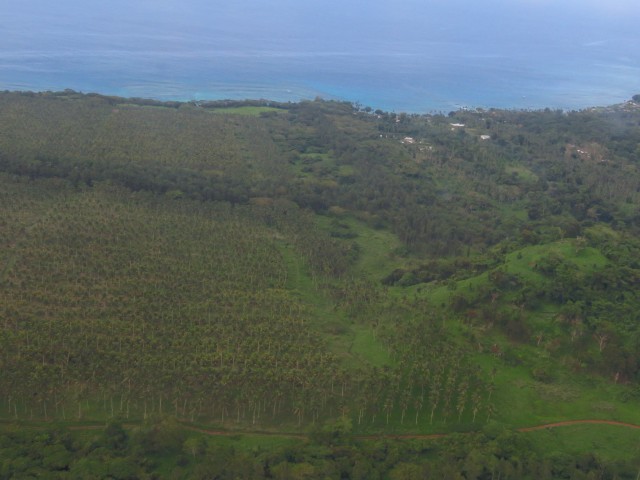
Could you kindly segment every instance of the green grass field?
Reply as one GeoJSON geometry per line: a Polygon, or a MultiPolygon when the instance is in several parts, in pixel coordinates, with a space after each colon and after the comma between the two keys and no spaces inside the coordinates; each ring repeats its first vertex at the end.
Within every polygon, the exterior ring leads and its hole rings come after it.
{"type": "Polygon", "coordinates": [[[211,112],[217,114],[229,114],[234,115],[255,116],[259,116],[263,113],[272,113],[270,112],[280,113],[284,111],[278,108],[262,106],[241,106],[239,107],[217,108],[211,109],[211,112]]]}
{"type": "Polygon", "coordinates": [[[626,461],[633,459],[640,459],[640,430],[631,429],[608,425],[575,425],[565,427],[540,430],[520,434],[525,436],[533,445],[536,450],[546,457],[563,456],[571,458],[577,458],[582,455],[595,453],[596,456],[609,462],[621,460],[626,461]]]}

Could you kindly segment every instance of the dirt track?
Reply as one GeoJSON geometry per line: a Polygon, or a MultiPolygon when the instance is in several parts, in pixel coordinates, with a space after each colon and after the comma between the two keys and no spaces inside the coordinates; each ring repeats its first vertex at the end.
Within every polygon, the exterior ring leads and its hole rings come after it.
{"type": "MultiPolygon", "coordinates": [[[[519,432],[528,432],[553,428],[587,424],[598,425],[610,425],[640,430],[640,425],[616,421],[587,419],[585,420],[575,420],[543,424],[530,427],[523,427],[515,429],[519,432]]],[[[185,426],[186,429],[215,436],[223,436],[247,434],[271,436],[279,436],[291,438],[305,438],[308,436],[303,434],[268,432],[234,432],[209,430],[185,426]]],[[[451,434],[375,434],[373,435],[356,435],[355,438],[362,439],[378,439],[382,438],[397,439],[417,439],[424,440],[442,438],[451,434]]]]}
{"type": "MultiPolygon", "coordinates": [[[[585,420],[577,420],[558,422],[538,425],[530,427],[525,427],[517,428],[516,431],[521,432],[528,432],[547,429],[585,424],[604,425],[610,425],[628,428],[640,429],[640,425],[616,421],[587,419],[585,420]]],[[[381,434],[379,435],[374,435],[358,436],[355,438],[364,439],[390,438],[395,439],[422,439],[422,440],[442,438],[451,434],[381,434]]]]}
{"type": "Polygon", "coordinates": [[[572,421],[566,421],[547,424],[528,427],[518,428],[517,431],[522,432],[526,432],[552,428],[576,425],[585,424],[602,424],[618,426],[636,429],[640,429],[640,425],[616,421],[600,420],[576,420],[572,421]]]}
{"type": "MultiPolygon", "coordinates": [[[[640,425],[617,421],[589,419],[577,420],[565,421],[526,427],[517,428],[516,431],[521,432],[528,432],[540,430],[571,426],[588,424],[597,425],[610,425],[627,428],[640,429],[640,425]]],[[[212,430],[181,424],[184,429],[212,436],[256,435],[265,436],[274,436],[304,439],[309,435],[289,432],[251,431],[234,431],[212,430]]],[[[452,434],[382,434],[362,435],[356,435],[355,438],[359,439],[368,440],[385,438],[392,439],[415,439],[424,440],[442,438],[452,434]]],[[[94,425],[88,425],[68,426],[68,430],[74,430],[78,431],[87,430],[99,430],[104,428],[104,424],[98,424],[94,425]]],[[[124,428],[132,428],[136,426],[135,424],[124,424],[124,428]]]]}
{"type": "Polygon", "coordinates": [[[308,436],[304,434],[286,433],[262,431],[247,432],[239,431],[229,431],[211,430],[190,426],[182,425],[185,429],[213,436],[230,436],[248,434],[252,435],[267,436],[277,436],[289,438],[297,438],[304,439],[308,437],[308,436]]]}

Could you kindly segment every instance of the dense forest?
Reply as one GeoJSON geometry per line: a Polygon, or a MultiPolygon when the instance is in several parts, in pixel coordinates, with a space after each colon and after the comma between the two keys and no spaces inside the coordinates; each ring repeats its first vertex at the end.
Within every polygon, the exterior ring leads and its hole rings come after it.
{"type": "Polygon", "coordinates": [[[526,427],[576,420],[595,420],[640,425],[640,101],[578,111],[465,110],[431,115],[395,114],[335,101],[163,102],[67,92],[3,92],[0,100],[0,478],[31,478],[47,472],[51,478],[636,478],[640,469],[640,430],[592,424],[526,432],[526,427]]]}

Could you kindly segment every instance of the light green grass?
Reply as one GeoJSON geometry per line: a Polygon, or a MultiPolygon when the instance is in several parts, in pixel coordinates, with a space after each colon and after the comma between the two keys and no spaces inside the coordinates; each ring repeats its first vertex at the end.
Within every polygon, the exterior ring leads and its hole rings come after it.
{"type": "Polygon", "coordinates": [[[603,223],[599,223],[585,229],[584,233],[586,237],[593,241],[599,242],[608,240],[615,241],[619,241],[621,237],[620,233],[612,229],[609,225],[603,223]]]}
{"type": "MultiPolygon", "coordinates": [[[[609,262],[606,258],[598,249],[590,247],[580,247],[575,239],[566,239],[546,244],[525,247],[506,255],[504,263],[497,268],[509,273],[518,275],[524,280],[534,284],[540,284],[547,281],[546,277],[536,269],[537,264],[550,255],[575,265],[582,272],[589,273],[605,267],[609,262]]],[[[482,274],[454,282],[453,288],[441,282],[433,282],[429,284],[420,284],[409,287],[393,287],[390,292],[395,295],[426,296],[436,308],[449,305],[452,295],[459,294],[471,296],[489,282],[489,272],[483,272],[482,274]]],[[[390,259],[387,268],[391,268],[394,260],[390,259]]]]}
{"type": "Polygon", "coordinates": [[[529,246],[507,255],[505,263],[505,271],[521,275],[525,278],[539,281],[543,279],[543,275],[535,270],[536,264],[548,255],[555,255],[565,261],[569,261],[579,267],[582,271],[589,272],[599,269],[607,265],[608,261],[600,251],[591,247],[579,247],[575,239],[568,239],[542,245],[529,246]]]}
{"type": "Polygon", "coordinates": [[[353,175],[356,173],[356,169],[351,165],[340,165],[338,168],[338,175],[340,176],[344,176],[344,177],[353,175]]]}
{"type": "Polygon", "coordinates": [[[209,110],[213,113],[218,114],[228,114],[250,116],[258,116],[263,113],[270,112],[283,112],[284,110],[279,108],[262,106],[243,106],[239,107],[217,108],[209,110]]]}
{"type": "MultiPolygon", "coordinates": [[[[619,421],[640,424],[640,402],[631,400],[624,403],[621,399],[628,386],[612,384],[608,379],[573,374],[559,356],[551,361],[551,355],[543,346],[537,347],[534,341],[530,344],[520,344],[509,341],[496,329],[481,332],[448,315],[443,323],[451,342],[467,343],[466,335],[474,333],[484,347],[484,351],[473,354],[473,362],[481,367],[487,376],[495,369],[495,389],[490,399],[496,409],[495,420],[515,428],[567,420],[598,419],[619,421]],[[554,380],[549,383],[542,383],[533,379],[532,372],[536,368],[550,369],[554,380]],[[508,351],[510,359],[493,356],[488,349],[495,341],[502,351],[508,351]]],[[[543,245],[526,247],[505,256],[504,263],[497,268],[519,276],[530,283],[539,284],[550,280],[536,269],[536,264],[547,256],[552,255],[575,266],[580,272],[587,273],[603,268],[609,263],[599,250],[581,245],[574,239],[566,239],[543,245]]],[[[463,295],[474,299],[474,293],[490,284],[489,271],[448,285],[441,282],[413,286],[408,288],[392,287],[389,292],[396,296],[420,296],[428,298],[434,309],[449,313],[449,304],[453,295],[463,295]]],[[[529,312],[528,321],[535,331],[543,329],[547,338],[557,326],[552,320],[558,305],[542,305],[534,312],[529,312]]],[[[506,294],[497,301],[502,304],[510,298],[506,294]]]]}
{"type": "Polygon", "coordinates": [[[355,325],[352,320],[347,317],[346,313],[337,308],[324,289],[314,283],[308,268],[291,245],[281,241],[279,246],[288,270],[287,283],[287,288],[309,309],[313,328],[320,332],[327,343],[328,350],[337,356],[346,367],[353,368],[359,368],[365,362],[375,365],[386,365],[389,361],[388,354],[383,345],[378,342],[367,328],[355,325]]]}
{"type": "Polygon", "coordinates": [[[505,173],[509,175],[515,174],[518,179],[523,182],[530,184],[534,183],[538,181],[538,176],[533,172],[527,168],[521,165],[513,165],[505,167],[505,173]]]}
{"type": "Polygon", "coordinates": [[[321,183],[328,181],[335,182],[334,178],[337,171],[335,160],[329,153],[323,152],[310,152],[299,154],[300,160],[290,167],[298,177],[305,179],[305,181],[321,183]]]}
{"type": "Polygon", "coordinates": [[[607,461],[627,460],[634,458],[640,458],[640,430],[608,425],[577,425],[522,433],[532,444],[536,451],[545,456],[561,454],[574,458],[584,454],[595,453],[599,459],[607,461]]]}
{"type": "Polygon", "coordinates": [[[145,109],[148,110],[153,109],[155,110],[176,111],[176,108],[168,106],[158,105],[144,105],[132,103],[120,103],[116,106],[119,108],[145,109]]]}
{"type": "Polygon", "coordinates": [[[359,247],[360,252],[353,269],[354,274],[376,282],[380,281],[394,270],[412,262],[411,258],[403,257],[396,253],[402,246],[400,239],[389,230],[372,228],[362,221],[352,217],[346,213],[335,217],[331,216],[318,217],[319,224],[326,229],[331,229],[332,222],[337,222],[356,235],[354,240],[359,247]]]}
{"type": "Polygon", "coordinates": [[[487,373],[495,369],[495,390],[490,398],[496,409],[496,420],[515,428],[525,427],[570,420],[582,420],[589,419],[610,420],[640,424],[640,403],[636,400],[621,401],[629,387],[622,385],[615,385],[605,379],[583,375],[577,376],[559,367],[554,371],[555,377],[554,382],[544,383],[534,380],[531,375],[532,367],[545,363],[546,358],[544,350],[528,345],[513,346],[511,351],[522,361],[522,365],[514,366],[506,365],[504,361],[487,353],[474,355],[473,361],[487,373]]]}
{"type": "Polygon", "coordinates": [[[374,333],[371,328],[362,326],[354,326],[352,329],[355,334],[351,348],[351,352],[355,362],[363,361],[373,366],[378,367],[388,366],[394,364],[389,354],[376,339],[374,333]]]}

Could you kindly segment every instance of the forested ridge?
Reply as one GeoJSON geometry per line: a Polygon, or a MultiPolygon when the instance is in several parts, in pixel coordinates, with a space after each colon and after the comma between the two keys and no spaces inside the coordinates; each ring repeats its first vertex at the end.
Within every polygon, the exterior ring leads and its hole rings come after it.
{"type": "MultiPolygon", "coordinates": [[[[54,471],[59,478],[89,478],[73,472],[78,461],[125,462],[120,474],[107,468],[97,478],[380,478],[636,478],[640,454],[640,437],[629,434],[617,450],[593,426],[578,435],[592,443],[540,441],[540,433],[516,433],[514,429],[565,420],[600,419],[640,424],[640,376],[639,285],[640,279],[640,104],[635,102],[574,112],[552,111],[463,110],[447,114],[411,115],[374,111],[345,102],[163,102],[67,92],[3,92],[0,97],[0,417],[9,425],[53,424],[63,428],[89,421],[108,421],[108,430],[91,441],[57,431],[47,434],[49,445],[64,445],[66,462],[31,467],[54,471]],[[312,433],[305,446],[249,451],[240,445],[227,452],[176,427],[175,421],[239,432],[260,430],[312,433]],[[389,460],[389,446],[363,444],[352,435],[473,432],[428,446],[396,445],[403,453],[389,460]],[[163,453],[153,436],[161,435],[175,466],[141,462],[163,453]],[[221,456],[237,457],[237,471],[211,473],[221,456]],[[354,472],[355,458],[368,458],[367,468],[354,472]],[[130,434],[120,424],[136,425],[130,434]]],[[[24,442],[26,452],[41,439],[8,429],[0,444],[1,478],[23,478],[31,468],[10,452],[12,442],[24,442]]]]}

